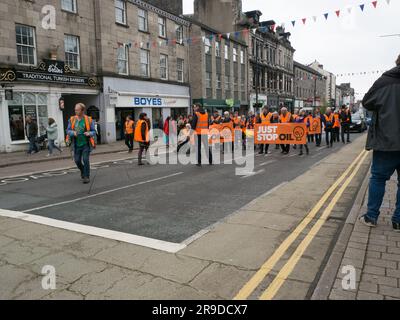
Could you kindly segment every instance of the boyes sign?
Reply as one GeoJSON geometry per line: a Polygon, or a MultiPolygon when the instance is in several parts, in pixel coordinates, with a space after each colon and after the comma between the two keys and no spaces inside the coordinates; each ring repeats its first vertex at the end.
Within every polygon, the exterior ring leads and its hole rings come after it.
{"type": "Polygon", "coordinates": [[[254,129],[255,135],[255,144],[286,144],[297,145],[306,144],[307,140],[307,128],[306,124],[300,123],[302,124],[289,123],[291,124],[270,124],[268,125],[256,124],[254,129]]]}

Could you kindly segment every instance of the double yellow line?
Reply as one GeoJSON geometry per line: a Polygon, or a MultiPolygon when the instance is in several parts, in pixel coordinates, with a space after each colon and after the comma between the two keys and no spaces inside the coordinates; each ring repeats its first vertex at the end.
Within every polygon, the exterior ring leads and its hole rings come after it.
{"type": "Polygon", "coordinates": [[[288,261],[280,271],[273,281],[260,297],[260,300],[270,300],[274,297],[291,273],[301,257],[332,211],[334,207],[350,183],[358,172],[368,153],[364,149],[357,157],[337,181],[331,186],[305,218],[296,228],[281,244],[269,259],[264,263],[260,269],[239,292],[234,299],[237,300],[244,300],[248,298],[261,283],[274,267],[301,233],[310,223],[342,182],[345,181],[334,197],[315,224],[301,243],[288,261]],[[354,169],[351,175],[346,179],[347,175],[354,169]]]}

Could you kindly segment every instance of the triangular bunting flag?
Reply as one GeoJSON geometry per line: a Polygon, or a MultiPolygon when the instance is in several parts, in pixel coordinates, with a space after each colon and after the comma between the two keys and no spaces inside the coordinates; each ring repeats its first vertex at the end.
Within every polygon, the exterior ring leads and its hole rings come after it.
{"type": "Polygon", "coordinates": [[[329,13],[325,13],[324,15],[326,20],[328,19],[329,13]]]}
{"type": "Polygon", "coordinates": [[[257,28],[253,28],[252,31],[255,35],[255,32],[256,34],[257,28]]]}
{"type": "Polygon", "coordinates": [[[142,49],[144,44],[142,43],[144,42],[140,42],[140,46],[142,49]]]}
{"type": "Polygon", "coordinates": [[[222,34],[218,34],[218,38],[221,42],[222,38],[222,34]]]}
{"type": "Polygon", "coordinates": [[[360,7],[361,11],[364,11],[365,5],[366,4],[361,4],[360,7]]]}
{"type": "Polygon", "coordinates": [[[352,12],[352,7],[349,7],[347,10],[350,15],[352,12]]]}
{"type": "Polygon", "coordinates": [[[335,11],[335,12],[338,18],[340,15],[340,10],[339,10],[335,11]]]}
{"type": "Polygon", "coordinates": [[[373,1],[372,4],[374,7],[375,9],[377,6],[378,1],[373,1]]]}
{"type": "Polygon", "coordinates": [[[391,1],[392,0],[386,0],[387,4],[390,5],[391,1]]]}
{"type": "Polygon", "coordinates": [[[303,18],[302,21],[304,25],[306,22],[306,18],[303,18]]]}
{"type": "Polygon", "coordinates": [[[291,21],[291,22],[293,26],[294,28],[295,26],[296,21],[291,21]]]}
{"type": "Polygon", "coordinates": [[[206,37],[204,36],[202,36],[203,43],[204,42],[205,42],[206,37]]]}
{"type": "Polygon", "coordinates": [[[238,39],[239,37],[239,32],[235,32],[234,37],[235,35],[235,39],[238,39]]]}
{"type": "Polygon", "coordinates": [[[317,20],[317,16],[313,16],[313,21],[316,22],[317,20]]]}

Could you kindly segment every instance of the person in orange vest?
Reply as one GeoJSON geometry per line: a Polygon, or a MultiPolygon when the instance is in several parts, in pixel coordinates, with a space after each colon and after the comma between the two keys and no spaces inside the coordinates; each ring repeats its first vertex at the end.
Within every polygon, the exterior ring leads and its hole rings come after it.
{"type": "MultiPolygon", "coordinates": [[[[308,114],[306,118],[307,118],[307,122],[310,124],[312,123],[313,119],[313,117],[312,112],[308,112],[308,114]]],[[[307,135],[308,143],[313,143],[314,141],[314,134],[309,134],[307,135]]]]}
{"type": "MultiPolygon", "coordinates": [[[[280,117],[280,122],[283,123],[291,123],[292,121],[292,116],[290,112],[289,113],[286,107],[282,107],[280,117]]],[[[289,154],[290,150],[290,144],[286,144],[288,145],[281,145],[282,152],[280,153],[285,154],[289,154]]]]}
{"type": "MultiPolygon", "coordinates": [[[[209,123],[209,116],[206,110],[205,110],[197,103],[194,107],[194,111],[193,120],[191,125],[196,134],[197,138],[197,166],[200,167],[202,166],[201,151],[201,147],[203,139],[205,144],[206,140],[208,143],[209,123]]],[[[212,154],[210,146],[209,149],[209,164],[212,165],[212,154]]]]}
{"type": "MultiPolygon", "coordinates": [[[[264,107],[261,114],[259,119],[257,120],[259,121],[258,123],[263,125],[267,125],[271,123],[272,112],[269,112],[269,108],[265,107],[264,107]]],[[[265,144],[261,144],[259,154],[263,154],[267,155],[268,154],[269,146],[268,144],[264,145],[265,144]]]]}
{"type": "Polygon", "coordinates": [[[338,111],[336,110],[333,115],[334,115],[333,135],[333,138],[334,142],[340,142],[340,116],[338,111]]]}
{"type": "MultiPolygon", "coordinates": [[[[310,123],[310,119],[307,115],[306,117],[306,111],[303,109],[301,109],[299,113],[299,115],[294,122],[297,123],[305,123],[307,127],[307,130],[310,126],[311,122],[310,123]]],[[[303,146],[306,150],[306,154],[309,155],[309,148],[307,142],[307,140],[305,145],[301,145],[300,146],[300,151],[299,156],[302,156],[303,154],[303,146]]]]}
{"type": "Polygon", "coordinates": [[[68,124],[66,142],[72,146],[74,151],[74,160],[81,173],[81,177],[84,184],[90,183],[90,153],[95,147],[95,142],[94,138],[96,134],[94,123],[90,117],[85,114],[86,107],[82,102],[75,105],[75,116],[71,117],[68,124]]]}
{"type": "Polygon", "coordinates": [[[333,133],[334,117],[332,111],[332,109],[328,107],[326,111],[326,113],[322,118],[326,134],[326,140],[327,148],[332,148],[333,146],[333,133]]]}
{"type": "Polygon", "coordinates": [[[134,138],[134,126],[135,124],[132,118],[132,116],[128,116],[126,119],[125,126],[124,125],[125,143],[129,149],[129,153],[131,153],[133,152],[134,142],[133,144],[134,138]]]}
{"type": "Polygon", "coordinates": [[[139,117],[139,120],[136,125],[135,130],[134,136],[134,140],[139,143],[138,164],[140,166],[145,165],[142,161],[144,151],[146,154],[150,144],[150,135],[149,137],[150,124],[149,126],[150,121],[148,118],[146,113],[141,113],[139,117]]]}
{"type": "MultiPolygon", "coordinates": [[[[320,108],[316,108],[314,118],[319,120],[320,124],[322,129],[322,117],[321,113],[320,108]]],[[[320,147],[321,146],[322,138],[322,133],[318,134],[315,134],[316,146],[316,147],[320,147]]]]}

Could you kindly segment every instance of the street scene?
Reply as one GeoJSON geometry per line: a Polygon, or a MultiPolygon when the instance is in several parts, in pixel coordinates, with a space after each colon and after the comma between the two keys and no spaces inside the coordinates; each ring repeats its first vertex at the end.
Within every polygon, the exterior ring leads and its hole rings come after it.
{"type": "Polygon", "coordinates": [[[400,34],[394,23],[400,11],[400,1],[311,1],[304,6],[297,1],[221,0],[36,0],[3,0],[0,4],[1,27],[0,34],[0,300],[112,300],[153,301],[144,318],[171,316],[178,318],[221,316],[253,318],[254,307],[250,302],[272,300],[400,300],[400,34]],[[383,20],[379,27],[370,26],[373,19],[383,20]],[[184,303],[197,300],[196,309],[184,303]]]}

